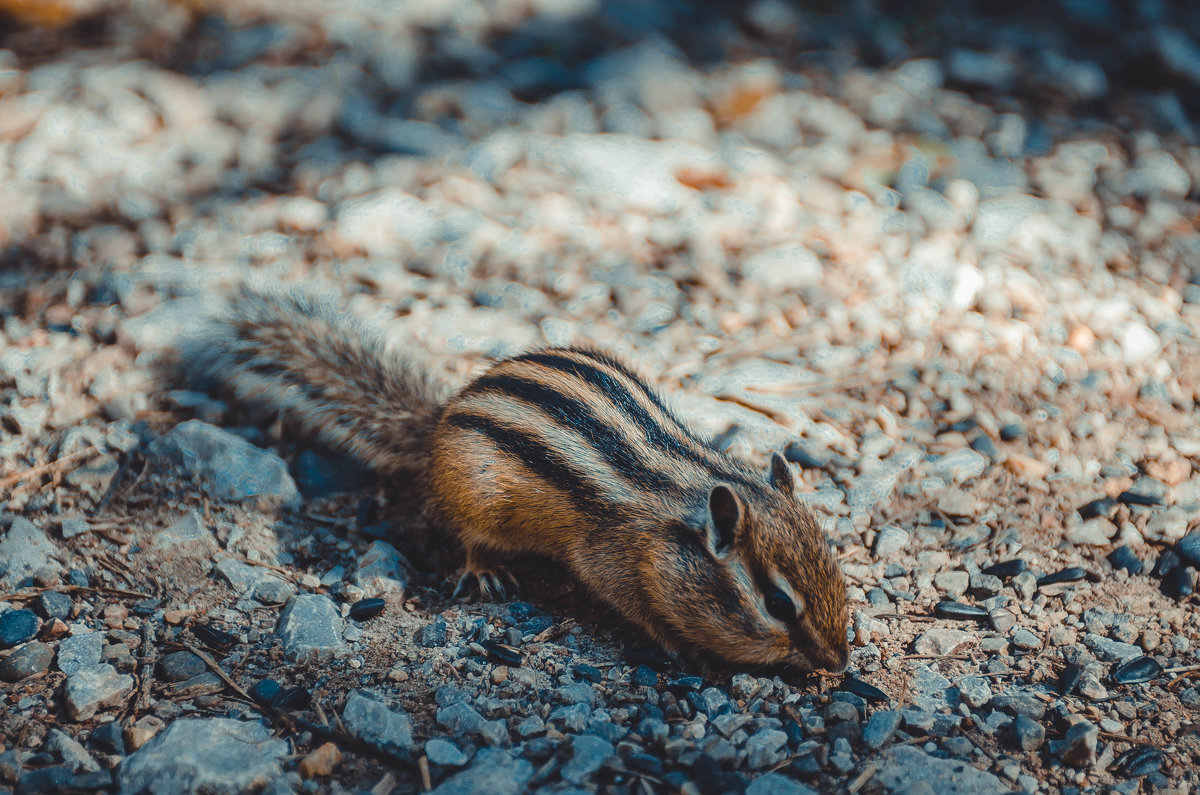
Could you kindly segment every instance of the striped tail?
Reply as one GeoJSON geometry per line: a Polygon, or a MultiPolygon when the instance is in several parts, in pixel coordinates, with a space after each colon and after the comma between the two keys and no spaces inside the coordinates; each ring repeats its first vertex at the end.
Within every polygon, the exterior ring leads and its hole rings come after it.
{"type": "Polygon", "coordinates": [[[429,437],[445,399],[446,390],[426,369],[415,367],[387,349],[380,332],[353,318],[345,306],[324,297],[298,292],[262,292],[245,288],[230,301],[226,316],[217,322],[206,349],[200,352],[201,374],[223,387],[239,401],[281,412],[324,445],[355,457],[382,474],[410,471],[423,472],[427,467],[429,437]]]}

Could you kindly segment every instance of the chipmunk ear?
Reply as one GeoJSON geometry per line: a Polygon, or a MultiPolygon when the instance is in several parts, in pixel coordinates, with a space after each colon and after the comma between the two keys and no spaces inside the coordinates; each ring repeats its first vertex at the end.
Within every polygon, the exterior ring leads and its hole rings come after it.
{"type": "Polygon", "coordinates": [[[768,479],[771,486],[789,496],[795,493],[795,480],[790,467],[782,455],[777,452],[772,452],[768,479]]]}
{"type": "Polygon", "coordinates": [[[715,552],[722,553],[739,541],[744,529],[744,518],[745,512],[739,499],[732,489],[722,484],[714,487],[710,492],[708,503],[710,516],[715,533],[715,552]]]}

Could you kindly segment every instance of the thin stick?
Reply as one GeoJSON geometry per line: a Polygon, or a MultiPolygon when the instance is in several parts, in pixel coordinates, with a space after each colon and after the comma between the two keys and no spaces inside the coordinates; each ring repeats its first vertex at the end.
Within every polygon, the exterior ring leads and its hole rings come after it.
{"type": "Polygon", "coordinates": [[[0,479],[0,491],[9,488],[29,478],[33,478],[53,471],[74,462],[97,453],[96,448],[90,446],[83,450],[63,456],[53,461],[33,467],[22,472],[18,472],[0,479]]]}
{"type": "Polygon", "coordinates": [[[853,795],[860,789],[874,776],[877,771],[876,765],[871,763],[860,773],[848,787],[848,791],[853,795]]]}
{"type": "Polygon", "coordinates": [[[142,599],[153,598],[152,594],[116,588],[100,586],[59,585],[52,587],[37,587],[7,594],[0,595],[0,601],[23,601],[34,598],[46,591],[54,591],[74,593],[85,592],[91,592],[142,599]]]}

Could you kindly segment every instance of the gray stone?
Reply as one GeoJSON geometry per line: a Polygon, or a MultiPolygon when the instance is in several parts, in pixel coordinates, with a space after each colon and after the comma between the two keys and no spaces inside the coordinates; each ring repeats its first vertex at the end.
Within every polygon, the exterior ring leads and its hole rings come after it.
{"type": "Polygon", "coordinates": [[[997,92],[1005,92],[1011,90],[1014,85],[1018,73],[1016,65],[1008,58],[995,54],[962,49],[958,49],[952,52],[945,65],[946,71],[949,78],[965,84],[981,86],[997,92]]]}
{"type": "Polygon", "coordinates": [[[1096,763],[1096,752],[1099,735],[1099,728],[1088,721],[1081,721],[1068,729],[1062,741],[1051,742],[1051,752],[1060,756],[1065,763],[1078,768],[1089,768],[1096,763]]]}
{"type": "Polygon", "coordinates": [[[964,571],[941,572],[934,576],[934,585],[947,596],[954,598],[961,596],[966,592],[970,582],[971,575],[964,571]]]}
{"type": "Polygon", "coordinates": [[[94,499],[98,499],[106,493],[120,468],[119,463],[116,459],[110,456],[101,456],[84,466],[79,467],[71,471],[65,478],[68,484],[78,489],[94,499]]]}
{"type": "Polygon", "coordinates": [[[120,673],[110,664],[101,664],[90,667],[79,669],[67,679],[64,690],[67,714],[72,720],[83,721],[93,716],[99,708],[118,704],[133,690],[133,678],[120,673]]]}
{"type": "Polygon", "coordinates": [[[41,623],[33,611],[26,609],[16,609],[0,614],[0,649],[8,649],[24,643],[36,637],[41,623]]]}
{"type": "Polygon", "coordinates": [[[485,720],[480,724],[478,733],[481,739],[489,746],[499,746],[507,743],[510,738],[506,719],[500,718],[493,720],[485,720]]]}
{"type": "Polygon", "coordinates": [[[468,704],[459,702],[437,710],[436,719],[439,726],[452,733],[475,734],[479,732],[485,719],[473,708],[468,704]]]}
{"type": "Polygon", "coordinates": [[[189,511],[165,529],[156,533],[151,539],[150,546],[161,553],[168,554],[174,557],[180,555],[207,560],[220,550],[214,536],[205,525],[197,512],[189,511]]]}
{"type": "Polygon", "coordinates": [[[954,483],[958,483],[976,478],[983,474],[988,464],[987,457],[969,448],[962,448],[942,457],[933,464],[934,470],[941,478],[954,483]]]}
{"type": "Polygon", "coordinates": [[[15,650],[0,662],[0,680],[11,682],[15,682],[46,670],[54,658],[54,649],[49,645],[36,641],[32,641],[15,650]]]}
{"type": "Polygon", "coordinates": [[[991,702],[992,709],[1002,710],[1013,715],[1024,715],[1038,721],[1042,720],[1046,712],[1046,703],[1035,695],[1036,691],[1032,691],[1017,687],[1013,687],[994,696],[991,702]]]}
{"type": "Polygon", "coordinates": [[[881,754],[878,773],[875,778],[891,795],[927,795],[932,792],[941,795],[987,795],[991,793],[1008,793],[1012,790],[995,776],[956,759],[940,759],[929,755],[917,748],[906,745],[898,745],[881,754]]]}
{"type": "Polygon", "coordinates": [[[899,727],[902,715],[899,711],[888,710],[874,713],[867,722],[862,733],[862,741],[867,747],[876,750],[882,747],[895,733],[899,727]]]}
{"type": "Polygon", "coordinates": [[[69,676],[84,668],[89,668],[99,664],[102,657],[104,637],[102,633],[85,631],[78,634],[74,634],[59,641],[57,652],[57,667],[69,676]]]}
{"type": "Polygon", "coordinates": [[[1083,637],[1083,644],[1094,652],[1099,659],[1106,661],[1121,661],[1141,655],[1144,651],[1138,646],[1133,644],[1120,642],[1089,632],[1083,637]]]}
{"type": "Polygon", "coordinates": [[[750,256],[743,262],[743,274],[745,279],[755,282],[771,293],[803,290],[820,284],[823,276],[823,266],[817,255],[807,247],[788,244],[780,247],[764,250],[750,256]]]}
{"type": "Polygon", "coordinates": [[[910,681],[910,688],[912,701],[919,709],[931,712],[935,712],[949,706],[948,697],[950,682],[947,678],[926,666],[921,666],[915,670],[910,681]]]}
{"type": "Polygon", "coordinates": [[[358,691],[349,694],[342,712],[342,719],[349,731],[362,740],[390,751],[408,752],[413,748],[412,723],[411,718],[401,710],[394,710],[382,703],[358,691]]]}
{"type": "Polygon", "coordinates": [[[747,674],[739,673],[732,677],[730,688],[730,692],[736,699],[747,700],[753,697],[759,691],[759,685],[756,678],[747,674]]]}
{"type": "Polygon", "coordinates": [[[56,618],[64,621],[69,618],[73,607],[73,602],[69,596],[55,591],[46,591],[39,595],[33,604],[34,610],[44,619],[56,618]]]}
{"type": "Polygon", "coordinates": [[[432,791],[432,795],[474,795],[485,792],[491,795],[516,795],[524,790],[534,772],[533,764],[523,759],[515,759],[501,748],[483,748],[476,754],[474,763],[467,769],[449,778],[432,791]]]}
{"type": "Polygon", "coordinates": [[[565,732],[580,732],[587,726],[592,710],[585,704],[575,704],[558,707],[550,713],[547,723],[565,732]]]}
{"type": "Polygon", "coordinates": [[[1042,646],[1042,640],[1035,634],[1029,630],[1024,628],[1018,628],[1012,634],[1010,641],[1014,647],[1026,651],[1036,650],[1042,646]]]}
{"type": "Polygon", "coordinates": [[[336,605],[327,596],[311,593],[301,593],[288,602],[280,616],[276,631],[283,640],[284,655],[290,661],[302,661],[323,664],[348,652],[348,648],[342,640],[344,622],[336,605]]]}
{"type": "Polygon", "coordinates": [[[571,741],[572,757],[562,768],[561,775],[567,781],[580,786],[606,761],[615,755],[615,750],[611,744],[599,738],[589,735],[578,735],[573,737],[571,741]]]}
{"type": "Polygon", "coordinates": [[[469,761],[469,757],[457,745],[443,738],[434,738],[425,743],[425,754],[432,764],[453,767],[461,767],[469,761]]]}
{"type": "Polygon", "coordinates": [[[961,700],[973,709],[978,709],[986,705],[991,699],[993,694],[987,678],[975,676],[964,676],[957,679],[955,683],[961,700]]]}
{"type": "Polygon", "coordinates": [[[172,723],[124,761],[119,768],[118,781],[121,795],[175,792],[204,793],[208,795],[229,795],[256,790],[282,775],[281,761],[288,753],[287,742],[273,737],[269,728],[260,723],[220,718],[181,718],[172,723]]]}
{"type": "Polygon", "coordinates": [[[522,738],[527,738],[545,732],[545,723],[539,715],[532,715],[520,722],[516,727],[517,734],[522,738]]]}
{"type": "Polygon", "coordinates": [[[161,466],[177,469],[201,482],[215,499],[236,502],[251,499],[259,499],[269,504],[295,508],[300,503],[300,494],[283,461],[275,454],[258,448],[237,435],[199,420],[190,420],[178,425],[166,434],[152,442],[148,448],[148,455],[161,466]]]}
{"type": "Polygon", "coordinates": [[[786,756],[787,735],[782,731],[771,729],[763,729],[749,738],[746,743],[747,758],[746,763],[749,769],[758,770],[775,765],[786,756]]]}
{"type": "Polygon", "coordinates": [[[759,777],[750,783],[745,790],[745,795],[817,795],[817,791],[779,773],[771,772],[759,777]]]}
{"type": "Polygon", "coordinates": [[[81,744],[72,737],[59,729],[51,729],[44,748],[51,753],[74,772],[94,772],[100,770],[100,766],[84,748],[81,744]]]}
{"type": "Polygon", "coordinates": [[[894,525],[886,525],[879,530],[874,543],[873,553],[878,558],[889,558],[907,548],[910,544],[910,533],[894,525]]]}
{"type": "Polygon", "coordinates": [[[61,573],[63,566],[56,558],[59,552],[56,546],[41,529],[23,517],[15,517],[0,546],[0,584],[7,589],[18,589],[38,571],[45,569],[51,570],[56,574],[61,573]]]}
{"type": "Polygon", "coordinates": [[[232,558],[227,558],[218,562],[215,567],[216,571],[230,583],[239,596],[251,596],[264,604],[280,604],[289,600],[296,592],[295,586],[273,573],[259,566],[253,566],[232,558]]]}
{"type": "Polygon", "coordinates": [[[426,648],[437,648],[445,645],[447,641],[447,624],[444,617],[438,615],[430,622],[419,629],[416,634],[416,641],[419,646],[426,648]]]}
{"type": "Polygon", "coordinates": [[[922,634],[914,643],[914,649],[919,654],[951,655],[956,653],[960,650],[978,643],[978,636],[974,633],[946,627],[935,627],[922,634]]]}
{"type": "Polygon", "coordinates": [[[404,557],[391,545],[383,541],[375,540],[359,558],[357,568],[353,576],[354,583],[363,590],[365,596],[372,597],[384,594],[403,594],[408,584],[407,572],[411,567],[404,557]]]}
{"type": "Polygon", "coordinates": [[[901,472],[898,468],[883,466],[875,470],[861,475],[855,479],[853,485],[847,493],[846,501],[852,510],[869,513],[874,510],[876,506],[890,499],[896,487],[901,472]]]}
{"type": "Polygon", "coordinates": [[[155,666],[158,678],[167,682],[182,682],[209,671],[205,662],[199,657],[187,650],[181,650],[164,655],[155,666]]]}
{"type": "Polygon", "coordinates": [[[1011,725],[1014,740],[1017,747],[1027,752],[1035,751],[1041,747],[1045,737],[1045,729],[1040,723],[1025,715],[1018,715],[1011,725]]]}
{"type": "Polygon", "coordinates": [[[1190,38],[1181,30],[1168,26],[1161,26],[1155,30],[1152,36],[1153,47],[1166,71],[1177,77],[1185,79],[1194,85],[1200,86],[1200,46],[1190,38]]]}
{"type": "Polygon", "coordinates": [[[574,704],[583,703],[591,706],[595,705],[596,696],[595,692],[590,684],[583,682],[578,682],[560,687],[554,692],[554,697],[557,702],[563,704],[574,704]]]}

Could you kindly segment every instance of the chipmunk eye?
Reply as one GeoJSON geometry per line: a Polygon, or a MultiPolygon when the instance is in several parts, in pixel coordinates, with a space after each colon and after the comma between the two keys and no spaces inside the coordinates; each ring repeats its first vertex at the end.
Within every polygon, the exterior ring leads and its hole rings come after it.
{"type": "Polygon", "coordinates": [[[795,620],[796,616],[796,612],[794,604],[788,596],[780,590],[777,589],[766,596],[765,605],[769,614],[776,619],[782,622],[787,623],[795,620]]]}

